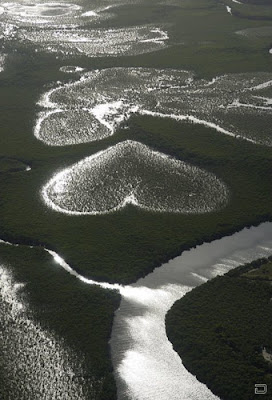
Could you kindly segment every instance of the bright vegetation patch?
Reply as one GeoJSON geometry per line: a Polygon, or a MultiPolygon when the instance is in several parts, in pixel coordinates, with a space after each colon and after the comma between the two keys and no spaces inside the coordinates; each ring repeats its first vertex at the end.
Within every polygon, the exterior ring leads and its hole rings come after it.
{"type": "Polygon", "coordinates": [[[272,264],[271,260],[262,259],[231,271],[222,277],[218,277],[198,287],[176,303],[168,314],[166,320],[167,334],[175,349],[181,357],[186,368],[201,381],[207,384],[210,389],[224,400],[247,400],[254,397],[255,383],[266,383],[268,387],[268,397],[271,398],[272,378],[272,365],[269,361],[269,355],[272,348],[271,328],[272,324],[272,289],[271,284],[272,264]]]}
{"type": "Polygon", "coordinates": [[[70,399],[96,399],[111,400],[116,398],[108,341],[110,337],[113,314],[119,303],[119,297],[117,293],[86,285],[67,273],[53,261],[50,255],[37,248],[17,247],[0,244],[0,284],[1,306],[0,316],[1,330],[1,341],[0,356],[1,360],[0,377],[0,400],[20,400],[24,397],[30,399],[63,399],[64,392],[70,399]]]}
{"type": "MultiPolygon", "coordinates": [[[[35,319],[31,311],[31,307],[27,302],[23,295],[25,291],[25,284],[14,280],[10,268],[0,266],[0,285],[1,307],[0,311],[1,331],[1,349],[0,351],[3,371],[5,376],[4,382],[1,382],[0,391],[1,399],[34,398],[55,398],[64,393],[69,393],[69,395],[75,399],[81,399],[84,395],[84,391],[81,384],[75,378],[73,367],[77,370],[77,373],[84,374],[78,354],[74,353],[69,349],[65,348],[61,340],[57,340],[51,333],[41,328],[41,326],[35,319]]],[[[93,395],[91,389],[89,395],[93,395]]]]}
{"type": "Polygon", "coordinates": [[[69,145],[100,140],[112,134],[111,130],[91,113],[89,110],[80,110],[82,109],[68,110],[57,109],[52,111],[40,113],[40,116],[35,128],[35,133],[38,138],[47,144],[53,146],[69,145]]]}
{"type": "MultiPolygon", "coordinates": [[[[267,25],[269,21],[261,21],[244,18],[234,17],[227,13],[225,5],[215,0],[205,0],[176,2],[172,0],[163,5],[152,2],[145,2],[137,1],[133,4],[122,6],[102,11],[101,2],[97,2],[93,8],[97,15],[79,16],[85,12],[85,7],[90,10],[90,3],[85,1],[80,4],[84,9],[76,11],[77,20],[83,27],[82,36],[95,26],[95,30],[112,28],[117,29],[128,27],[143,27],[151,24],[149,37],[142,38],[141,47],[154,46],[164,48],[164,51],[150,54],[146,53],[136,58],[126,57],[100,57],[90,60],[77,52],[77,57],[73,59],[73,50],[70,54],[70,61],[78,65],[80,57],[81,64],[89,68],[102,68],[116,66],[144,66],[160,68],[166,67],[190,70],[213,77],[223,72],[271,71],[271,58],[267,52],[267,47],[270,43],[270,38],[264,38],[259,41],[248,41],[237,36],[235,32],[242,29],[267,25]],[[165,25],[169,39],[164,41],[168,46],[158,44],[163,39],[159,33],[155,38],[151,30],[158,28],[164,29],[165,25]]],[[[53,16],[49,19],[45,16],[31,19],[28,15],[29,27],[22,28],[22,22],[15,19],[11,12],[9,23],[7,23],[7,13],[2,13],[0,24],[0,38],[4,36],[6,49],[16,48],[20,55],[21,50],[35,57],[34,63],[50,59],[49,68],[51,70],[53,63],[60,63],[56,58],[57,54],[52,51],[55,43],[46,42],[46,34],[37,32],[33,42],[19,41],[17,36],[31,34],[32,30],[37,31],[38,21],[42,19],[51,21],[57,32],[62,24],[68,28],[65,35],[68,40],[69,26],[75,24],[75,14],[53,16]],[[42,48],[47,50],[41,53],[34,51],[42,48]],[[45,42],[37,42],[39,38],[45,42]],[[18,24],[20,29],[15,29],[18,24]]],[[[75,47],[84,43],[79,43],[71,34],[69,46],[75,47]]],[[[247,6],[236,4],[231,0],[229,0],[231,8],[240,6],[245,11],[247,6]]],[[[45,30],[49,22],[40,24],[41,31],[45,30]]],[[[264,6],[259,6],[252,14],[265,8],[264,6]]],[[[52,35],[49,25],[48,34],[52,35]]],[[[23,64],[26,68],[29,60],[23,64]]],[[[70,52],[68,48],[64,52],[70,52]]]]}
{"type": "MultiPolygon", "coordinates": [[[[33,128],[39,108],[35,106],[42,93],[68,81],[73,76],[59,70],[65,65],[78,66],[91,70],[120,67],[126,70],[142,67],[154,70],[176,69],[194,71],[195,77],[194,87],[197,91],[217,76],[228,73],[271,72],[270,37],[260,34],[257,39],[237,34],[238,31],[265,27],[270,24],[271,11],[260,5],[257,11],[231,1],[232,10],[240,7],[241,18],[227,12],[224,4],[214,0],[172,1],[162,4],[147,1],[121,6],[112,10],[98,10],[102,2],[82,2],[78,8],[72,4],[57,6],[41,4],[29,7],[9,4],[10,12],[1,5],[0,38],[4,53],[0,56],[1,84],[0,104],[1,108],[1,155],[6,158],[19,160],[33,168],[28,172],[9,173],[5,165],[0,176],[0,209],[1,235],[5,238],[26,243],[41,243],[58,251],[74,268],[91,277],[114,282],[131,283],[171,257],[179,254],[183,249],[237,230],[245,225],[271,219],[271,164],[272,158],[271,149],[222,135],[210,128],[185,122],[181,124],[173,120],[133,115],[128,122],[128,129],[114,126],[114,136],[110,124],[100,136],[95,136],[96,117],[84,109],[86,98],[73,109],[67,102],[72,93],[68,93],[59,113],[48,118],[43,140],[52,143],[52,125],[56,139],[50,148],[33,136],[33,128]],[[56,212],[45,206],[40,197],[40,189],[54,174],[123,140],[134,140],[216,175],[231,190],[230,203],[222,210],[200,215],[189,215],[149,212],[129,206],[115,213],[105,215],[71,216],[56,212]],[[89,39],[98,37],[98,31],[104,38],[112,28],[111,40],[100,48],[91,48],[89,39]],[[68,144],[65,132],[67,128],[67,110],[73,128],[77,122],[79,127],[68,144]],[[139,46],[137,57],[122,56],[131,53],[135,40],[144,40],[139,46]],[[96,55],[110,49],[112,57],[86,57],[87,50],[96,55]],[[76,16],[81,25],[79,36],[73,32],[76,16]],[[62,50],[54,33],[62,34],[63,46],[62,50]],[[150,53],[138,54],[144,50],[157,48],[163,50],[150,53]],[[59,30],[64,23],[68,28],[65,33],[59,30]],[[122,40],[118,42],[117,32],[122,34],[122,40]],[[78,136],[86,138],[79,145],[78,136]],[[79,43],[79,39],[85,37],[86,43],[79,43]]],[[[107,342],[110,335],[113,312],[119,305],[116,295],[93,286],[80,284],[37,249],[1,248],[1,262],[12,267],[15,281],[27,283],[27,298],[38,323],[82,356],[87,375],[83,379],[87,385],[91,378],[98,399],[112,400],[116,398],[107,342]]],[[[233,107],[228,113],[228,123],[234,120],[234,127],[243,132],[248,130],[251,109],[244,108],[245,116],[238,120],[233,107]]],[[[114,121],[117,103],[96,110],[96,116],[108,109],[106,124],[114,121]]],[[[258,120],[253,131],[260,141],[269,140],[266,128],[258,120]]],[[[0,387],[4,392],[8,385],[1,365],[0,374],[0,387]]],[[[217,82],[205,94],[212,105],[210,94],[216,98],[217,82]]],[[[115,97],[113,81],[109,81],[113,92],[103,92],[111,99],[115,97]]],[[[257,99],[258,105],[267,109],[268,99],[257,99]]],[[[267,90],[253,95],[271,98],[267,90]]],[[[127,82],[120,84],[119,90],[125,95],[127,82]]],[[[255,116],[268,112],[258,110],[253,111],[255,116]]],[[[232,103],[240,114],[242,108],[232,101],[232,103]]],[[[104,83],[100,81],[97,93],[101,92],[104,83]]],[[[252,104],[252,95],[243,100],[252,104]]],[[[195,92],[191,103],[199,101],[195,92]]],[[[103,97],[102,105],[110,102],[103,97]]],[[[142,84],[150,80],[150,74],[142,84]]],[[[133,87],[139,88],[139,80],[133,87]]],[[[164,93],[171,89],[164,87],[164,93]]],[[[105,1],[105,6],[112,4],[105,1]]]]}
{"type": "MultiPolygon", "coordinates": [[[[34,139],[31,133],[25,136],[24,146],[17,150],[17,158],[19,155],[32,166],[32,171],[0,176],[0,182],[2,189],[0,214],[2,226],[2,234],[5,238],[28,243],[45,244],[47,248],[55,250],[76,270],[93,279],[121,283],[131,283],[169,258],[179,254],[182,250],[202,241],[218,237],[252,223],[257,223],[271,218],[271,149],[259,146],[222,135],[217,135],[210,129],[189,123],[183,124],[170,120],[136,116],[129,121],[129,129],[118,130],[115,135],[101,141],[72,147],[49,147],[34,139]],[[43,187],[55,173],[65,169],[85,158],[111,147],[127,139],[135,140],[163,153],[212,173],[226,185],[230,193],[229,200],[225,208],[210,213],[198,214],[156,213],[139,209],[130,205],[117,212],[104,215],[95,215],[71,216],[52,210],[45,205],[40,194],[43,187]]],[[[21,129],[14,128],[13,140],[22,141],[21,129]]]]}
{"type": "Polygon", "coordinates": [[[91,57],[104,57],[131,56],[160,50],[165,47],[165,41],[168,39],[167,32],[161,27],[149,25],[123,29],[77,29],[63,30],[60,26],[57,30],[47,29],[26,31],[24,30],[19,33],[18,39],[22,41],[36,46],[43,51],[54,52],[68,56],[74,55],[85,55],[91,57]]]}
{"type": "Polygon", "coordinates": [[[26,46],[34,47],[36,51],[44,51],[50,53],[56,53],[63,56],[84,55],[91,57],[97,57],[124,56],[141,54],[162,49],[166,46],[165,42],[168,38],[167,32],[163,30],[161,26],[147,25],[119,28],[104,29],[96,27],[104,20],[111,19],[113,15],[107,11],[109,7],[94,7],[94,10],[85,11],[81,5],[65,3],[54,2],[31,4],[24,4],[23,3],[4,3],[0,10],[0,31],[7,42],[15,40],[26,46]]]}
{"type": "Polygon", "coordinates": [[[127,120],[133,113],[146,114],[156,116],[167,116],[173,119],[195,123],[214,128],[219,133],[245,139],[252,142],[272,146],[270,123],[272,109],[271,105],[272,99],[271,94],[267,93],[272,85],[271,74],[238,74],[218,76],[210,81],[195,79],[193,73],[184,71],[135,68],[113,68],[100,71],[84,73],[77,81],[62,85],[50,90],[43,95],[39,103],[47,111],[42,111],[38,116],[34,133],[37,138],[52,146],[56,146],[97,141],[114,134],[123,121],[127,120]]]}
{"type": "Polygon", "coordinates": [[[0,52],[0,71],[1,73],[4,69],[5,65],[5,60],[6,56],[5,54],[1,54],[0,52]]]}
{"type": "Polygon", "coordinates": [[[138,142],[127,140],[85,159],[65,170],[59,173],[50,180],[43,189],[43,196],[47,204],[55,210],[71,214],[100,214],[112,212],[131,204],[149,211],[171,212],[189,214],[210,212],[225,205],[228,197],[228,190],[215,176],[191,165],[157,152],[138,142]]]}
{"type": "Polygon", "coordinates": [[[112,68],[99,71],[93,71],[85,73],[76,81],[51,89],[42,96],[38,104],[45,109],[38,116],[34,132],[37,138],[52,146],[75,144],[96,141],[112,135],[121,124],[135,112],[145,110],[155,111],[158,101],[168,101],[174,88],[177,89],[187,87],[193,76],[192,72],[169,70],[161,70],[137,68],[112,68]]]}

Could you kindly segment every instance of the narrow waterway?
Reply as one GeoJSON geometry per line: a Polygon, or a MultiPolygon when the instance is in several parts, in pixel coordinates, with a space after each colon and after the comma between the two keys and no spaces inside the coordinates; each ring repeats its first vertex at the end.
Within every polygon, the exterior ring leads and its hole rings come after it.
{"type": "MultiPolygon", "coordinates": [[[[174,303],[195,287],[211,278],[224,273],[231,269],[259,258],[272,255],[272,223],[264,223],[256,227],[246,228],[230,236],[208,243],[203,244],[183,253],[178,257],[156,269],[151,273],[134,284],[126,286],[104,282],[99,282],[83,277],[75,271],[54,251],[44,248],[62,268],[85,283],[91,285],[97,285],[107,290],[118,290],[122,297],[120,308],[116,311],[110,344],[119,400],[218,400],[218,397],[212,394],[209,389],[185,369],[180,358],[174,350],[166,335],[165,326],[165,315],[174,303]]],[[[5,245],[19,246],[19,244],[0,240],[5,245]]]]}
{"type": "Polygon", "coordinates": [[[118,400],[214,400],[219,398],[210,392],[206,386],[201,383],[185,369],[180,359],[167,338],[165,328],[165,316],[167,312],[175,302],[196,286],[215,276],[222,274],[235,267],[272,254],[272,223],[264,223],[256,227],[246,228],[239,232],[227,237],[204,244],[185,252],[180,256],[163,265],[131,286],[121,288],[122,299],[120,307],[116,312],[114,322],[111,341],[112,356],[118,392],[118,400]]]}

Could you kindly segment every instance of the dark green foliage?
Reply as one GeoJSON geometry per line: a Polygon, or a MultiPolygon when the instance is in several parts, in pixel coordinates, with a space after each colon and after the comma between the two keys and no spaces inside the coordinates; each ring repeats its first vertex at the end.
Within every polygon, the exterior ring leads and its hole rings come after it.
{"type": "MultiPolygon", "coordinates": [[[[169,33],[169,47],[161,51],[136,57],[96,58],[81,57],[57,58],[55,54],[36,53],[34,47],[14,42],[5,43],[3,50],[8,56],[6,67],[0,76],[0,103],[1,109],[0,142],[1,157],[7,160],[16,159],[16,165],[31,165],[32,171],[10,173],[10,161],[0,166],[0,237],[22,243],[43,244],[59,253],[77,270],[91,277],[116,282],[131,283],[185,249],[207,240],[211,240],[238,230],[246,225],[255,224],[272,218],[271,207],[272,187],[271,183],[272,157],[271,149],[253,145],[223,136],[212,130],[200,126],[138,116],[129,120],[129,130],[121,130],[114,136],[100,142],[60,148],[49,147],[33,138],[33,126],[38,108],[36,103],[40,95],[58,81],[67,81],[76,77],[58,71],[62,65],[79,65],[88,69],[119,67],[181,68],[194,71],[198,77],[211,77],[230,72],[271,71],[272,58],[268,51],[272,39],[266,37],[250,40],[236,34],[236,30],[269,26],[269,21],[258,21],[251,18],[270,19],[271,13],[267,6],[236,5],[230,0],[225,0],[239,13],[239,18],[231,17],[222,3],[214,0],[184,0],[175,6],[156,5],[154,1],[145,1],[144,4],[120,7],[113,20],[102,23],[102,27],[119,27],[147,23],[165,23],[169,33]],[[230,203],[225,209],[211,214],[190,216],[150,213],[138,210],[130,206],[118,213],[105,216],[71,217],[54,212],[42,203],[39,192],[43,184],[57,171],[78,161],[82,158],[127,138],[141,141],[150,146],[213,172],[226,182],[231,191],[230,203]]],[[[119,298],[116,294],[82,284],[54,265],[48,255],[37,249],[0,247],[0,261],[11,265],[17,279],[27,282],[28,298],[35,311],[37,320],[46,328],[65,338],[67,344],[86,357],[86,370],[98,378],[104,377],[104,384],[98,400],[115,400],[116,392],[109,356],[108,342],[114,310],[118,307],[119,298]]],[[[216,342],[229,341],[229,331],[221,331],[221,324],[217,330],[216,342]]],[[[239,361],[225,365],[226,374],[233,368],[242,368],[239,361]]],[[[248,380],[248,372],[240,377],[239,383],[248,380]]],[[[226,353],[236,350],[226,345],[226,353]]],[[[225,383],[221,382],[222,390],[228,390],[225,383]]],[[[259,371],[260,367],[257,359],[255,368],[259,371]]],[[[199,354],[205,351],[199,345],[199,354]]],[[[229,277],[229,283],[237,279],[229,277]]],[[[217,370],[211,367],[212,374],[217,370]]],[[[203,369],[206,364],[204,356],[203,369]]]]}
{"type": "Polygon", "coordinates": [[[271,219],[271,205],[272,188],[270,176],[272,155],[271,149],[230,138],[204,127],[187,123],[179,123],[170,120],[134,116],[129,122],[129,129],[121,130],[114,136],[100,142],[62,148],[57,148],[46,146],[34,139],[30,130],[27,135],[20,134],[20,129],[14,127],[13,133],[18,143],[12,151],[9,139],[3,146],[9,154],[15,154],[32,165],[32,171],[25,173],[0,175],[0,183],[2,190],[0,202],[0,222],[2,229],[2,237],[22,243],[44,244],[49,248],[56,250],[73,267],[87,276],[114,282],[131,283],[168,259],[177,255],[184,249],[238,230],[244,226],[271,219]],[[79,160],[84,157],[127,138],[137,140],[161,151],[201,167],[214,173],[228,185],[231,195],[228,205],[220,211],[206,214],[190,215],[145,212],[130,206],[119,212],[103,216],[68,216],[48,209],[43,203],[39,192],[42,186],[54,172],[79,160]],[[22,140],[26,146],[22,149],[22,140]]]}
{"type": "Polygon", "coordinates": [[[271,333],[272,319],[272,287],[269,281],[248,279],[245,275],[251,270],[260,270],[269,260],[263,259],[231,271],[222,277],[218,277],[198,287],[186,295],[174,305],[166,317],[167,333],[170,340],[181,357],[186,368],[205,384],[223,400],[250,400],[254,398],[254,388],[256,383],[266,383],[268,387],[268,394],[263,398],[272,399],[272,365],[262,357],[263,348],[272,349],[272,337],[271,333]]]}
{"type": "MultiPolygon", "coordinates": [[[[26,300],[29,304],[35,318],[43,329],[52,333],[59,338],[82,359],[86,383],[88,386],[88,379],[94,379],[98,382],[103,381],[102,385],[97,383],[93,400],[112,400],[116,398],[116,391],[110,357],[109,344],[114,310],[119,306],[119,295],[113,291],[106,291],[97,287],[87,285],[70,275],[54,262],[51,256],[43,250],[38,248],[16,247],[1,244],[0,249],[0,264],[6,266],[11,270],[16,281],[26,283],[24,291],[26,300]]],[[[5,376],[0,376],[1,387],[4,389],[5,376]]]]}
{"type": "Polygon", "coordinates": [[[261,71],[270,70],[272,57],[261,47],[269,44],[264,37],[257,42],[250,42],[234,34],[236,30],[264,25],[256,22],[236,19],[229,16],[222,4],[212,0],[183,1],[179,7],[156,5],[152,1],[140,6],[120,7],[113,20],[107,21],[103,25],[119,26],[145,23],[149,21],[169,22],[170,47],[162,51],[135,57],[126,57],[89,59],[85,58],[56,59],[54,55],[35,53],[33,49],[14,43],[6,44],[5,51],[9,53],[6,70],[0,76],[0,88],[1,123],[0,130],[1,154],[7,158],[19,159],[33,167],[29,173],[0,174],[0,224],[2,237],[24,243],[44,244],[58,252],[77,270],[96,279],[130,283],[183,250],[203,241],[229,234],[245,225],[254,224],[271,218],[270,198],[272,193],[271,176],[271,150],[226,137],[212,130],[201,126],[151,118],[135,117],[129,121],[130,130],[121,130],[114,136],[100,142],[60,148],[47,146],[33,138],[33,125],[38,108],[35,104],[41,94],[58,80],[65,81],[75,77],[59,72],[59,67],[65,64],[80,65],[89,69],[122,66],[170,67],[194,70],[200,76],[212,76],[228,72],[261,71]],[[229,205],[222,211],[205,215],[190,216],[148,213],[129,207],[118,213],[106,216],[66,216],[48,209],[42,202],[39,192],[43,184],[57,171],[78,161],[82,158],[127,138],[138,140],[176,157],[207,169],[215,173],[228,184],[232,195],[229,205]]]}

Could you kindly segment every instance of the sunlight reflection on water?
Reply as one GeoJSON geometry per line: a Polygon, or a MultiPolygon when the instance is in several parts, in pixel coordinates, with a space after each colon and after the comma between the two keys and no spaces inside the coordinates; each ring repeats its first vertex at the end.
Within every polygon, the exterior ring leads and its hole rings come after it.
{"type": "Polygon", "coordinates": [[[185,369],[179,357],[168,340],[165,331],[165,315],[175,301],[182,297],[196,286],[213,277],[224,273],[238,266],[258,258],[272,255],[272,223],[264,223],[259,226],[243,230],[231,236],[207,243],[185,252],[181,255],[158,268],[132,286],[122,289],[121,293],[123,298],[119,309],[116,311],[111,341],[112,356],[117,384],[119,400],[151,400],[155,399],[164,400],[214,400],[218,398],[210,392],[206,386],[201,383],[185,369]]]}

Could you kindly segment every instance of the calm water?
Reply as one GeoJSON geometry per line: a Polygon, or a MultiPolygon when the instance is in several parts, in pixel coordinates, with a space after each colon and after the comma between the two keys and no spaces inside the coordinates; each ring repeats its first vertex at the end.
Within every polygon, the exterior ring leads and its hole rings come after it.
{"type": "MultiPolygon", "coordinates": [[[[200,382],[184,368],[181,360],[166,337],[165,326],[165,315],[175,302],[196,286],[217,275],[223,274],[229,270],[258,258],[272,255],[272,223],[264,223],[259,226],[243,230],[231,236],[202,245],[185,252],[180,256],[163,265],[133,285],[125,286],[103,282],[98,282],[85,278],[72,269],[57,253],[47,249],[56,262],[69,273],[89,285],[97,285],[107,290],[118,290],[122,296],[120,308],[116,311],[111,340],[111,347],[119,400],[214,400],[218,398],[212,394],[206,386],[200,382]]],[[[7,347],[9,351],[9,373],[14,384],[14,389],[28,382],[28,392],[36,393],[42,382],[46,385],[46,396],[55,393],[61,396],[66,389],[61,389],[62,382],[53,382],[49,373],[46,379],[30,369],[27,376],[21,376],[18,383],[15,378],[19,377],[12,361],[20,353],[20,363],[25,363],[25,359],[30,353],[24,343],[29,343],[32,350],[35,343],[40,343],[35,354],[50,354],[53,341],[47,339],[47,334],[32,324],[17,291],[21,284],[13,281],[4,269],[0,274],[1,298],[7,303],[7,310],[0,314],[0,320],[5,323],[12,319],[15,323],[6,325],[9,330],[7,347]],[[21,331],[26,317],[33,329],[29,329],[22,335],[21,331]],[[21,338],[20,342],[14,340],[16,336],[21,338]],[[31,381],[33,375],[37,378],[31,381]],[[41,341],[40,336],[46,340],[41,341]]],[[[71,366],[65,350],[57,344],[58,352],[54,351],[55,356],[50,356],[50,370],[71,368],[72,376],[75,358],[71,366]]],[[[69,389],[77,395],[73,397],[82,400],[86,397],[80,387],[69,389]]],[[[18,245],[0,241],[6,245],[18,245]]],[[[35,365],[30,358],[31,365],[35,365]]]]}
{"type": "Polygon", "coordinates": [[[179,357],[168,340],[165,331],[165,315],[175,302],[196,286],[217,275],[223,274],[233,268],[258,258],[272,255],[272,223],[264,223],[257,227],[246,228],[236,234],[197,247],[185,252],[180,256],[161,266],[132,286],[121,289],[122,299],[120,307],[116,312],[111,341],[112,356],[117,384],[119,400],[201,400],[219,399],[185,369],[179,357]]]}

